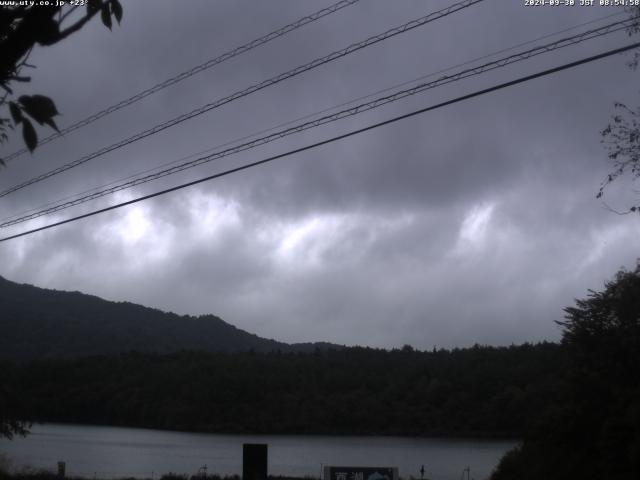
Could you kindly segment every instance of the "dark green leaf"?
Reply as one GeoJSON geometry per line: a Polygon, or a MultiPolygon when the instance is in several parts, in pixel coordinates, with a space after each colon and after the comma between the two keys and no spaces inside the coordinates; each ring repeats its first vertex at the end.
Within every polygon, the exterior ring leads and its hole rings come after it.
{"type": "Polygon", "coordinates": [[[59,133],[60,133],[60,131],[53,119],[50,118],[50,119],[45,120],[44,122],[59,133]]]}
{"type": "Polygon", "coordinates": [[[103,23],[107,28],[111,29],[112,25],[111,17],[110,13],[109,4],[105,4],[102,6],[101,13],[101,18],[103,23]]]}
{"type": "Polygon", "coordinates": [[[51,45],[57,42],[59,37],[59,24],[52,18],[44,20],[38,24],[38,27],[34,34],[34,36],[37,42],[42,45],[51,45]]]}
{"type": "Polygon", "coordinates": [[[119,24],[120,24],[123,14],[123,10],[119,0],[111,0],[111,10],[118,23],[119,24]]]}
{"type": "Polygon", "coordinates": [[[15,124],[19,124],[22,120],[22,113],[20,108],[17,104],[13,102],[9,102],[9,107],[11,115],[15,124]]]}
{"type": "Polygon", "coordinates": [[[51,125],[52,117],[53,117],[59,114],[53,101],[48,97],[41,95],[28,96],[24,95],[18,99],[24,110],[28,114],[41,125],[45,123],[51,125]]]}
{"type": "Polygon", "coordinates": [[[27,118],[23,118],[23,130],[22,132],[24,141],[30,152],[33,152],[37,145],[37,135],[35,130],[32,124],[27,118]]]}

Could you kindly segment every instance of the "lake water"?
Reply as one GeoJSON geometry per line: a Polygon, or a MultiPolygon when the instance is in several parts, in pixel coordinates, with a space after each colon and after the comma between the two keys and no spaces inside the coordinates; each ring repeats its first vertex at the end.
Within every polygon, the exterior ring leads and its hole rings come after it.
{"type": "Polygon", "coordinates": [[[11,461],[15,469],[26,465],[36,468],[55,469],[58,461],[65,461],[68,475],[103,478],[128,476],[154,478],[168,472],[194,474],[206,464],[208,473],[227,475],[242,473],[242,443],[268,443],[268,474],[319,477],[323,465],[346,466],[394,466],[399,468],[399,475],[407,479],[411,476],[420,478],[419,467],[425,464],[425,477],[435,480],[461,480],[463,468],[470,467],[471,477],[480,480],[486,478],[504,453],[514,445],[513,441],[438,439],[403,437],[348,437],[295,435],[227,435],[178,432],[144,429],[58,424],[33,425],[31,434],[24,438],[0,439],[0,453],[11,461]]]}

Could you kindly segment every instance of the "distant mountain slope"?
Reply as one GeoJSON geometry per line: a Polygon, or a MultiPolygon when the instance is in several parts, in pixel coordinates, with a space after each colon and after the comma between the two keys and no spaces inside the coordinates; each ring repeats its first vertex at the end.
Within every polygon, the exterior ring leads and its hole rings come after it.
{"type": "Polygon", "coordinates": [[[325,349],[329,344],[302,344],[292,345],[259,337],[230,325],[214,315],[194,316],[182,316],[126,302],[113,302],[78,292],[69,292],[45,289],[25,284],[15,283],[0,277],[0,359],[10,359],[21,360],[99,355],[109,355],[132,351],[165,353],[189,350],[214,352],[257,351],[309,351],[318,346],[325,349]]]}

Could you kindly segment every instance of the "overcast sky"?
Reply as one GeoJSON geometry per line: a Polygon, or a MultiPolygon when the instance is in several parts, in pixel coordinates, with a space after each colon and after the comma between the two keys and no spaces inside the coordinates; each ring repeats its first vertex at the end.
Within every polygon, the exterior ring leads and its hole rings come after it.
{"type": "MultiPolygon", "coordinates": [[[[319,341],[387,347],[410,344],[417,348],[468,346],[476,343],[497,345],[558,339],[562,309],[609,280],[620,266],[633,267],[639,256],[640,217],[613,215],[594,195],[611,167],[598,134],[608,123],[615,101],[638,104],[638,74],[624,65],[630,56],[616,56],[431,112],[281,160],[128,207],[0,244],[0,275],[14,281],[63,290],[77,290],[115,301],[129,301],[182,314],[212,313],[247,331],[286,342],[319,341]]],[[[526,7],[521,0],[489,0],[318,68],[193,119],[0,200],[1,219],[214,147],[274,126],[515,45],[620,11],[614,7],[526,7]]],[[[22,92],[51,95],[62,113],[57,122],[63,127],[148,87],[330,4],[330,0],[197,0],[181,1],[140,0],[124,3],[124,21],[110,32],[97,19],[60,44],[32,52],[33,80],[22,92]]],[[[0,172],[1,190],[147,128],[353,43],[451,4],[452,0],[365,0],[169,88],[14,161],[0,172]]],[[[1,231],[3,237],[285,151],[520,76],[631,42],[623,32],[423,93],[385,107],[47,217],[1,231]]],[[[606,202],[621,210],[634,199],[633,184],[622,181],[608,189],[606,202]]],[[[5,155],[22,146],[18,136],[0,150],[5,155]]],[[[590,25],[596,26],[623,18],[619,16],[590,25]]]]}

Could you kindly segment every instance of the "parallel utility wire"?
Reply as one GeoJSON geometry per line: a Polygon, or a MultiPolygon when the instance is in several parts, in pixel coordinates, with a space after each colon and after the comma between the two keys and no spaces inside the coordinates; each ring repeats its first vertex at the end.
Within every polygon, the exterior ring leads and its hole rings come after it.
{"type": "Polygon", "coordinates": [[[474,64],[479,61],[494,57],[499,54],[512,51],[518,48],[574,30],[615,17],[626,15],[624,11],[614,13],[569,27],[505,48],[466,61],[401,83],[392,85],[376,91],[300,117],[232,139],[208,148],[145,170],[134,173],[114,180],[108,183],[90,188],[75,194],[69,195],[1,218],[0,223],[49,207],[108,187],[164,168],[202,155],[213,151],[287,126],[353,104],[419,81],[452,71],[458,68],[474,64]]]}
{"type": "Polygon", "coordinates": [[[266,80],[205,105],[188,113],[179,116],[106,147],[45,173],[0,192],[0,198],[65,171],[83,164],[98,157],[176,125],[226,104],[293,77],[395,36],[404,33],[442,18],[469,7],[485,0],[464,0],[450,6],[363,40],[350,45],[343,49],[339,50],[266,80]]]}
{"type": "Polygon", "coordinates": [[[450,105],[454,104],[525,82],[572,68],[640,47],[640,42],[611,50],[533,74],[522,77],[449,100],[380,122],[302,147],[234,168],[202,178],[114,205],[17,234],[0,238],[0,242],[4,242],[93,216],[156,197],[241,171],[299,153],[341,140],[390,124],[450,105]]]}
{"type": "Polygon", "coordinates": [[[493,57],[501,53],[509,52],[521,47],[543,40],[617,16],[626,15],[624,10],[579,24],[514,45],[434,72],[397,84],[388,87],[324,109],[279,124],[223,143],[169,162],[112,181],[106,184],[90,188],[81,192],[58,199],[54,201],[13,214],[0,219],[0,223],[70,200],[108,187],[149,173],[158,171],[164,168],[216,150],[287,126],[355,103],[414,83],[441,74],[449,72],[458,68],[473,64],[479,61],[493,57]]]}
{"type": "MultiPolygon", "coordinates": [[[[287,25],[205,62],[153,86],[102,110],[61,130],[46,137],[38,142],[38,147],[43,145],[90,124],[101,118],[132,104],[166,88],[233,58],[285,35],[297,29],[338,11],[361,0],[341,0],[336,3],[295,21],[287,25]]],[[[28,148],[23,148],[3,158],[5,162],[10,161],[27,152],[28,148]]]]}
{"type": "Polygon", "coordinates": [[[25,215],[0,223],[0,229],[21,223],[69,208],[130,188],[216,160],[266,144],[287,136],[365,112],[416,94],[447,84],[484,73],[543,54],[547,53],[622,30],[628,27],[636,19],[632,18],[593,29],[490,62],[449,75],[427,83],[422,83],[408,89],[402,90],[344,110],[270,134],[236,146],[229,148],[141,177],[95,192],[25,215]]]}

